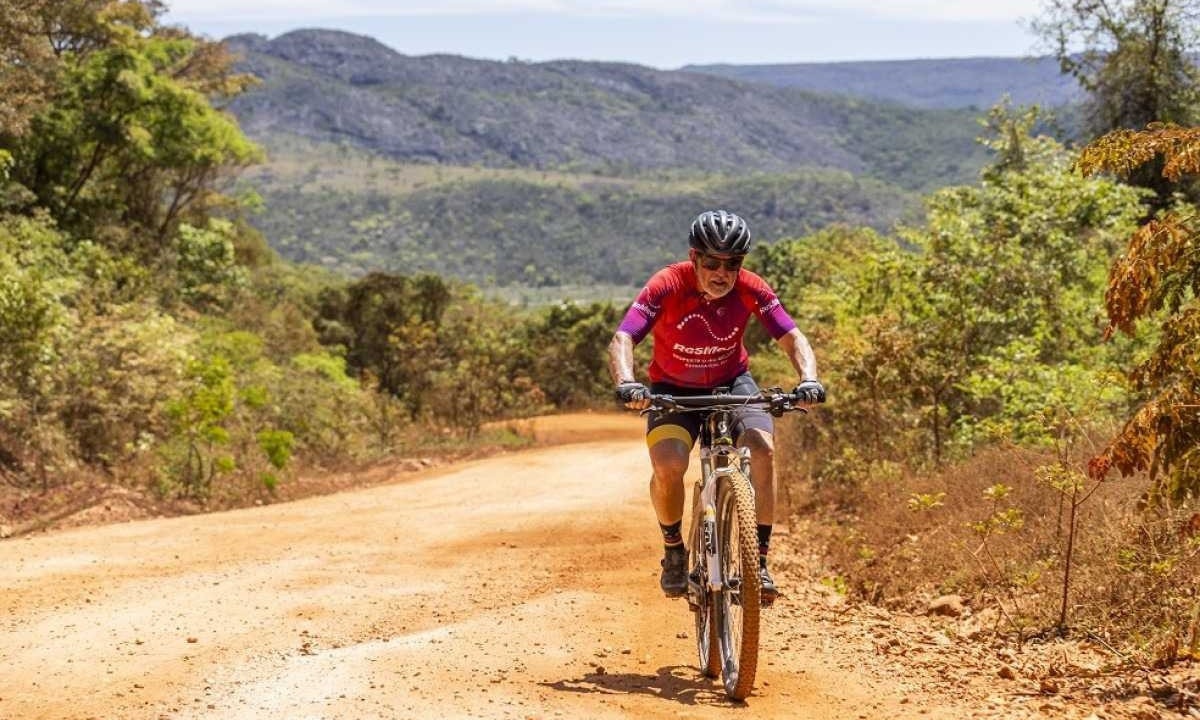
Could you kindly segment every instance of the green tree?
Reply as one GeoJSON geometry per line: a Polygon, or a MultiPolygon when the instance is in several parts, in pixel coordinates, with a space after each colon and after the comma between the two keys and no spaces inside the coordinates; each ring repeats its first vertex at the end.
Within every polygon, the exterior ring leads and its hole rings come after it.
{"type": "Polygon", "coordinates": [[[222,305],[229,300],[233,291],[245,285],[247,281],[245,269],[236,264],[232,222],[212,218],[205,228],[196,228],[186,224],[180,225],[175,245],[177,279],[180,293],[185,301],[198,308],[222,305]]]}
{"type": "Polygon", "coordinates": [[[373,407],[395,402],[390,395],[375,392],[373,388],[365,388],[347,374],[346,360],[342,357],[319,351],[294,355],[270,384],[271,412],[267,419],[277,427],[291,432],[295,438],[298,451],[302,449],[308,458],[323,462],[367,456],[374,452],[393,450],[389,443],[395,439],[389,433],[377,443],[370,424],[374,419],[373,407]]]}
{"type": "Polygon", "coordinates": [[[231,202],[216,189],[219,178],[258,159],[260,151],[242,135],[233,117],[213,106],[212,101],[234,96],[247,86],[249,78],[232,73],[232,58],[219,45],[157,23],[158,3],[138,1],[42,0],[29,12],[19,14],[11,31],[25,37],[32,28],[40,30],[40,55],[31,48],[24,53],[41,57],[48,46],[54,70],[38,99],[21,105],[38,109],[24,124],[0,131],[0,149],[12,155],[11,179],[29,193],[25,208],[46,207],[62,229],[81,237],[92,237],[112,247],[136,252],[145,262],[156,261],[181,220],[201,227],[208,211],[231,202]]]}
{"type": "Polygon", "coordinates": [[[617,311],[610,303],[596,303],[581,305],[564,302],[556,305],[525,321],[520,329],[521,347],[525,360],[524,371],[545,395],[545,399],[558,408],[589,403],[598,397],[606,397],[611,391],[611,381],[608,374],[605,348],[619,319],[617,311]]]}
{"type": "Polygon", "coordinates": [[[142,271],[92,243],[74,241],[55,229],[43,213],[30,218],[0,214],[0,427],[0,454],[25,461],[8,463],[19,472],[29,466],[40,469],[55,461],[67,466],[69,457],[110,468],[131,458],[165,431],[160,409],[175,388],[187,357],[185,346],[192,334],[189,328],[163,312],[137,289],[142,271]]]}
{"type": "Polygon", "coordinates": [[[184,494],[199,499],[207,498],[211,492],[213,481],[219,473],[233,469],[234,464],[227,454],[221,452],[232,440],[227,425],[235,409],[236,395],[236,381],[230,363],[225,357],[218,355],[204,360],[193,360],[189,365],[186,375],[187,386],[185,392],[167,405],[167,412],[174,426],[173,448],[169,446],[165,454],[168,464],[168,473],[181,483],[184,494]]]}
{"type": "MultiPolygon", "coordinates": [[[[834,396],[832,405],[818,416],[823,422],[834,416],[839,435],[853,438],[870,457],[903,456],[909,422],[905,416],[909,406],[905,389],[912,360],[917,357],[894,309],[899,298],[910,291],[915,257],[869,228],[831,227],[798,240],[783,241],[757,249],[750,257],[753,269],[768,279],[817,351],[823,375],[834,396]]],[[[761,375],[762,366],[777,353],[768,337],[751,324],[746,340],[757,345],[754,364],[762,382],[774,382],[761,375]]],[[[808,431],[804,443],[806,453],[819,453],[827,444],[808,431]]],[[[791,367],[784,369],[785,379],[793,381],[791,367]]]]}
{"type": "Polygon", "coordinates": [[[926,392],[935,456],[941,456],[943,439],[964,419],[1041,410],[1009,404],[1013,398],[971,393],[963,383],[970,377],[993,377],[1006,386],[1018,381],[1014,373],[1031,366],[1092,362],[1086,355],[1100,333],[1087,319],[1095,315],[1094,300],[1103,284],[1103,270],[1121,234],[1133,226],[1140,212],[1137,191],[1103,180],[1081,180],[1071,169],[1071,156],[1048,137],[1033,138],[1005,129],[1031,127],[1031,117],[1023,114],[1004,121],[993,117],[994,133],[990,142],[1000,162],[985,171],[980,187],[951,189],[935,194],[928,203],[928,227],[904,238],[921,251],[915,291],[905,299],[918,354],[916,390],[926,392]],[[1021,143],[1020,163],[1012,163],[1014,143],[1021,143]]]}
{"type": "MultiPolygon", "coordinates": [[[[1191,54],[1200,39],[1200,3],[1195,0],[1046,0],[1041,17],[1032,26],[1051,45],[1064,73],[1072,74],[1089,96],[1083,113],[1088,140],[1118,129],[1140,130],[1155,121],[1189,125],[1200,120],[1200,73],[1191,54]]],[[[1129,176],[1132,183],[1155,190],[1159,207],[1165,204],[1174,188],[1155,167],[1148,166],[1129,176]]]]}
{"type": "MultiPolygon", "coordinates": [[[[273,489],[296,456],[324,462],[369,456],[370,393],[347,375],[344,356],[322,351],[314,324],[321,292],[345,286],[345,280],[280,263],[218,188],[221,178],[258,155],[231,117],[215,106],[246,86],[222,47],[157,22],[162,6],[152,0],[0,0],[0,274],[0,474],[17,482],[40,479],[45,490],[77,469],[101,470],[130,483],[155,475],[163,491],[219,501],[230,491],[273,489]]],[[[408,283],[404,305],[417,324],[438,320],[450,295],[439,279],[421,278],[408,283]]]]}
{"type": "Polygon", "coordinates": [[[324,344],[344,344],[349,367],[357,373],[368,372],[377,379],[378,389],[389,393],[404,401],[414,419],[420,414],[437,354],[442,319],[453,298],[451,288],[437,276],[425,275],[412,278],[384,273],[372,273],[344,288],[331,288],[322,294],[319,328],[324,344]]]}
{"type": "Polygon", "coordinates": [[[58,65],[55,45],[48,31],[52,26],[49,0],[0,0],[0,127],[9,136],[21,136],[27,132],[31,118],[46,104],[58,65]]]}
{"type": "Polygon", "coordinates": [[[65,440],[57,430],[55,419],[57,395],[62,377],[60,366],[65,341],[76,327],[75,319],[66,302],[78,288],[69,276],[69,259],[62,247],[62,239],[45,217],[21,218],[0,215],[0,466],[19,474],[36,467],[44,487],[48,481],[47,464],[65,440]]]}
{"type": "MultiPolygon", "coordinates": [[[[498,307],[485,301],[476,294],[468,294],[460,299],[447,311],[436,355],[425,360],[430,372],[427,404],[434,419],[472,435],[478,431],[483,422],[509,414],[527,414],[543,409],[545,397],[530,378],[529,346],[525,345],[516,327],[517,322],[498,311],[498,307]]],[[[598,347],[593,349],[598,357],[601,351],[598,347]]]]}
{"type": "Polygon", "coordinates": [[[1044,385],[1047,381],[1071,386],[1092,381],[1095,376],[1066,368],[1103,368],[1113,357],[1093,350],[1100,336],[1095,299],[1103,286],[1105,267],[1121,235],[1134,226],[1141,211],[1138,191],[1107,180],[1081,178],[1071,170],[1072,156],[1050,138],[1028,136],[1034,116],[1001,110],[990,117],[988,142],[998,158],[985,172],[979,185],[944,189],[928,197],[926,224],[901,230],[898,244],[858,232],[826,232],[802,240],[777,244],[764,255],[762,267],[817,348],[831,392],[831,404],[821,414],[831,437],[856,438],[855,452],[866,455],[865,460],[935,461],[989,439],[988,432],[1004,430],[1010,439],[1029,440],[1035,426],[1024,419],[1044,411],[1048,402],[1091,402],[1087,395],[1044,385]]]}
{"type": "Polygon", "coordinates": [[[1155,121],[1185,124],[1200,118],[1200,73],[1189,54],[1199,39],[1200,4],[1192,0],[1049,0],[1044,4],[1042,17],[1034,22],[1034,29],[1052,46],[1064,73],[1073,75],[1089,96],[1085,115],[1092,138],[1115,129],[1140,129],[1155,121]]]}

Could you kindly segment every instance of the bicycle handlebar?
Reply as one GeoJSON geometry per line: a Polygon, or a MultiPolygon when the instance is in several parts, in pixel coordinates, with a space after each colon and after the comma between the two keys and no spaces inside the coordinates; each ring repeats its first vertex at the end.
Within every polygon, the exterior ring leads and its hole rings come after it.
{"type": "Polygon", "coordinates": [[[676,396],[668,394],[650,394],[647,398],[652,405],[641,412],[645,414],[662,414],[672,412],[697,412],[716,409],[735,409],[739,407],[764,407],[774,416],[780,416],[786,412],[797,411],[806,413],[808,409],[798,404],[802,400],[794,393],[785,393],[776,389],[769,389],[753,395],[740,395],[720,394],[714,395],[676,396]]]}

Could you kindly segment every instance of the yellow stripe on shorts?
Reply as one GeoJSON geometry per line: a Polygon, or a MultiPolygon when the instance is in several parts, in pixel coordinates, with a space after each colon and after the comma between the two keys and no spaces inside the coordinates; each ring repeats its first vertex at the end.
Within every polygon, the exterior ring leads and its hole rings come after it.
{"type": "Polygon", "coordinates": [[[647,447],[652,447],[662,441],[669,439],[677,439],[684,443],[689,449],[693,442],[692,436],[684,427],[672,424],[665,424],[656,427],[648,433],[646,437],[647,447]]]}

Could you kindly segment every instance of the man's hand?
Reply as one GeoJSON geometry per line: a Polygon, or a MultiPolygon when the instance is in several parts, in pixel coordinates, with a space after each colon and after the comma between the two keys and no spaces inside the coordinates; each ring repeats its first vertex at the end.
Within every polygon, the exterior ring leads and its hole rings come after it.
{"type": "Polygon", "coordinates": [[[804,405],[808,406],[820,403],[824,403],[826,399],[826,392],[824,387],[819,381],[813,380],[806,380],[796,386],[793,392],[804,405]]]}
{"type": "Polygon", "coordinates": [[[640,382],[623,382],[618,384],[615,390],[615,394],[618,400],[624,404],[626,408],[634,410],[640,410],[644,409],[650,405],[648,398],[650,393],[648,388],[640,382]]]}

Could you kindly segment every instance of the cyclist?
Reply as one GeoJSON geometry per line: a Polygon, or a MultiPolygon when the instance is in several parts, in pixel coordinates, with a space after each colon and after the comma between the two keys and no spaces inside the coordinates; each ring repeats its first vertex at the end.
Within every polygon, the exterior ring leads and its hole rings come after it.
{"type": "MultiPolygon", "coordinates": [[[[741,340],[750,316],[754,315],[781,348],[801,379],[795,390],[805,406],[825,402],[825,389],[818,380],[815,356],[810,345],[768,284],[759,276],[740,267],[752,244],[749,228],[741,217],[724,209],[702,212],[690,226],[688,260],[667,266],[650,277],[616,330],[609,346],[609,366],[618,399],[631,409],[645,409],[649,392],[681,396],[710,394],[719,386],[741,396],[759,392],[748,370],[748,353],[741,340]],[[653,357],[648,369],[650,388],[635,378],[633,348],[653,330],[653,357]]],[[[681,534],[685,495],[683,480],[701,423],[697,413],[676,413],[649,420],[646,439],[653,471],[649,491],[665,545],[660,585],[667,598],[686,595],[686,552],[681,534]]],[[[771,416],[759,407],[739,410],[735,429],[737,445],[751,448],[751,479],[755,489],[759,562],[764,604],[772,603],[779,593],[766,564],[773,524],[774,500],[773,425],[771,416]]]]}

